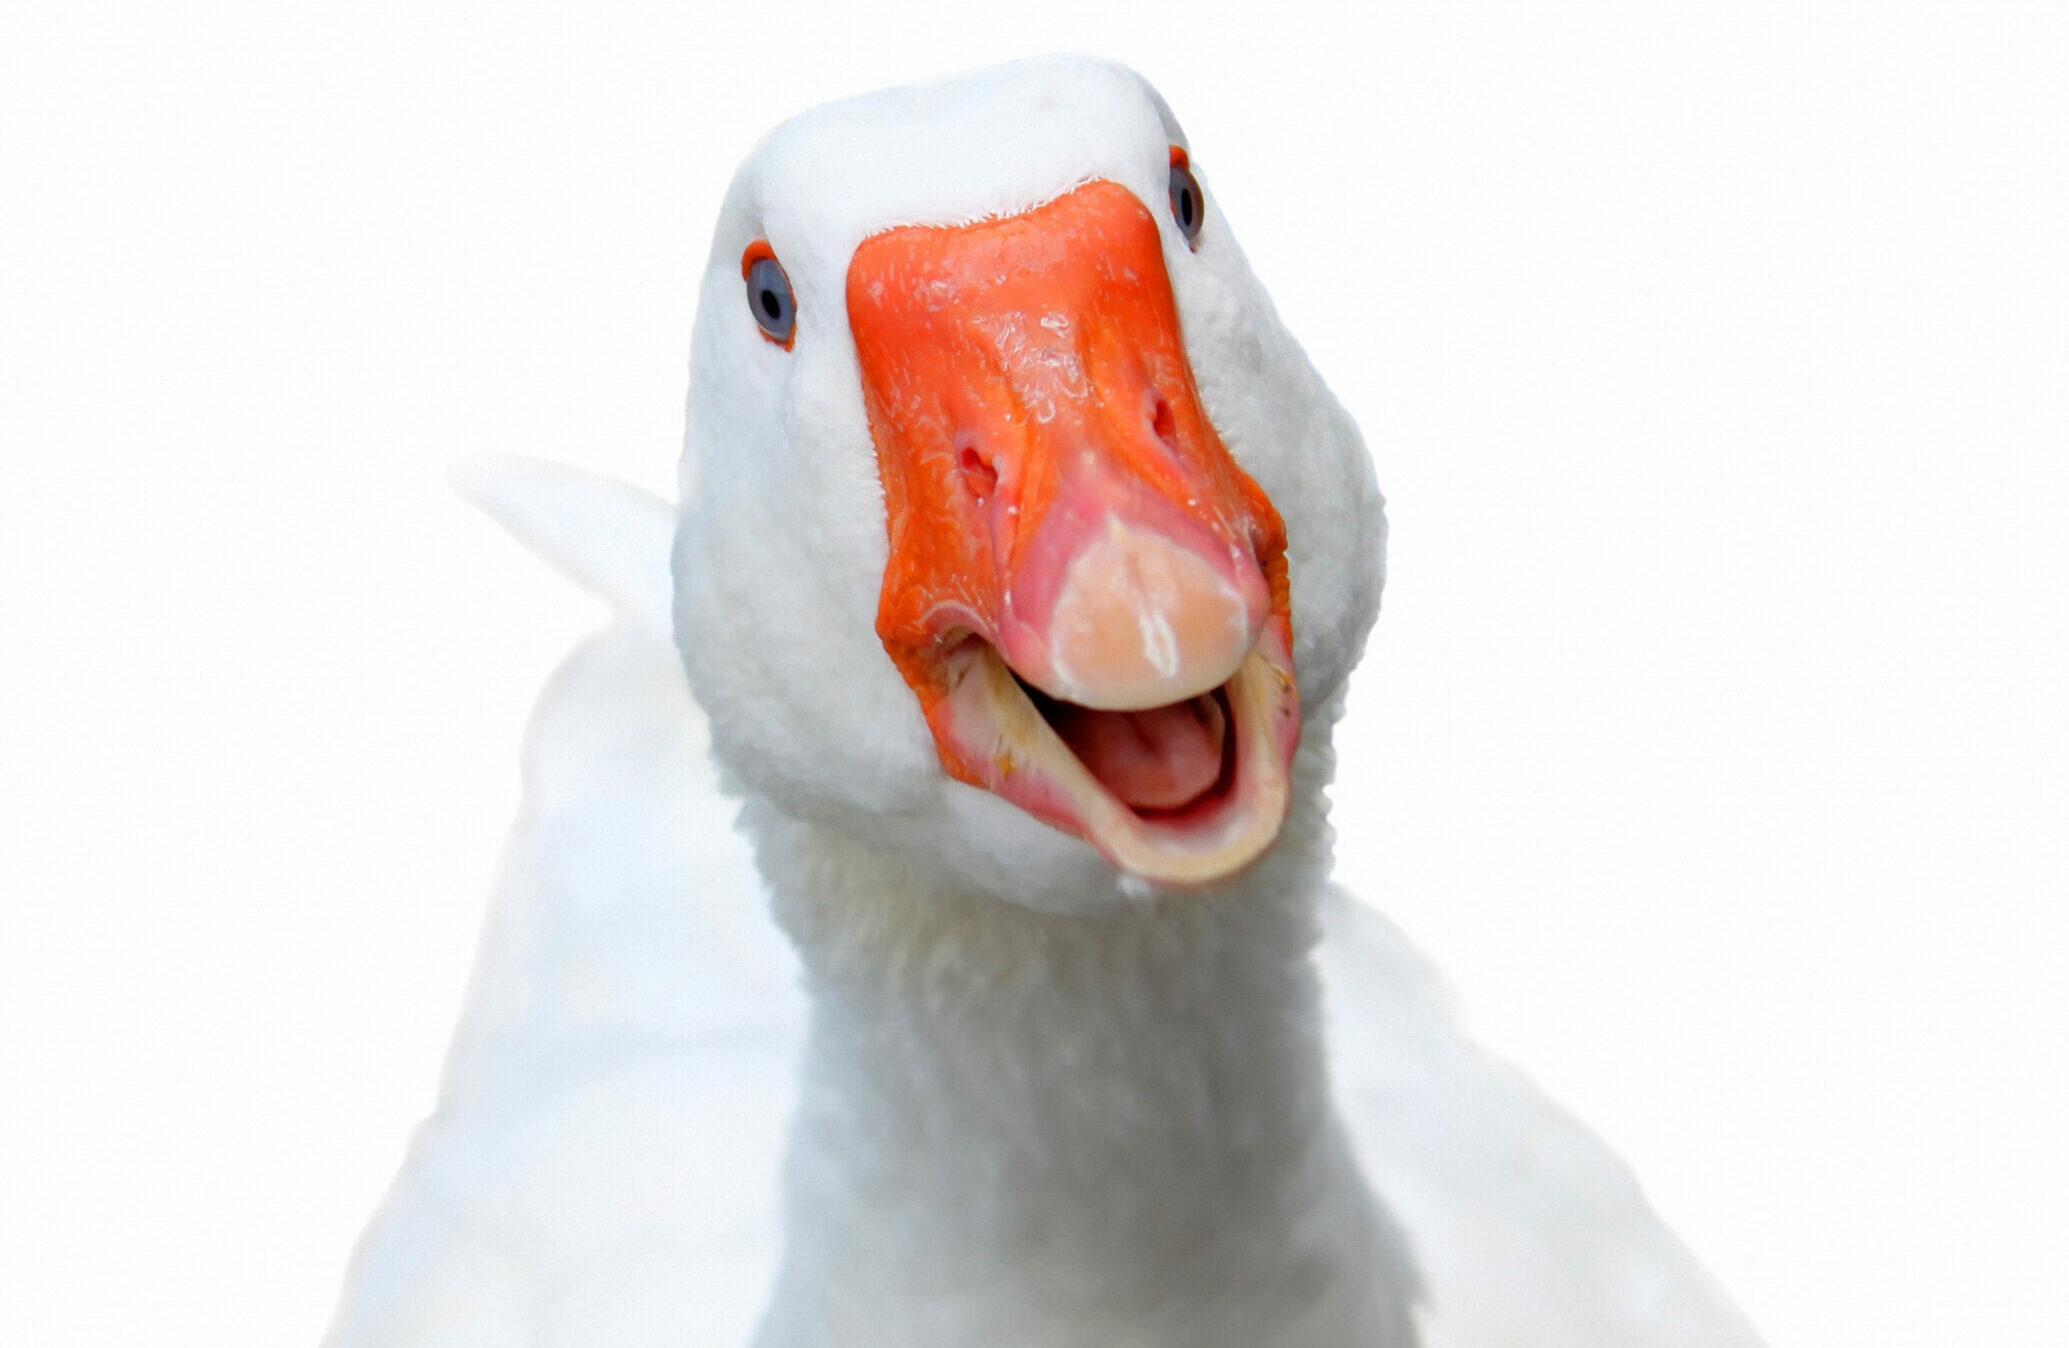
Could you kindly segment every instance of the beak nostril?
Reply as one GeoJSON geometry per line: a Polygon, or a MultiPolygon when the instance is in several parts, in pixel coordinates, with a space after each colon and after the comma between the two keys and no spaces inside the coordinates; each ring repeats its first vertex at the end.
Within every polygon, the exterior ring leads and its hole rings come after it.
{"type": "Polygon", "coordinates": [[[965,445],[958,453],[957,462],[967,487],[980,500],[988,498],[996,488],[998,474],[994,466],[973,446],[965,445]]]}
{"type": "Polygon", "coordinates": [[[1176,453],[1179,448],[1176,435],[1175,420],[1170,404],[1163,397],[1158,397],[1155,402],[1152,418],[1152,429],[1165,446],[1176,453]]]}

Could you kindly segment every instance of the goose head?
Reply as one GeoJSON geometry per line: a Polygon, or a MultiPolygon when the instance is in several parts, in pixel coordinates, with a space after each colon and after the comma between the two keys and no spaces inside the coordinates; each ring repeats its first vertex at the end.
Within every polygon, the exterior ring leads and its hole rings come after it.
{"type": "Polygon", "coordinates": [[[1273,848],[1290,805],[1298,744],[1321,739],[1378,607],[1384,540],[1382,505],[1358,431],[1286,331],[1239,249],[1180,126],[1148,82],[1122,66],[1070,57],[1035,61],[827,105],[778,126],[738,169],[718,221],[695,324],[675,570],[677,637],[694,690],[712,718],[715,754],[740,787],[787,815],[865,838],[974,889],[1038,908],[1083,910],[1228,880],[1273,848]]]}

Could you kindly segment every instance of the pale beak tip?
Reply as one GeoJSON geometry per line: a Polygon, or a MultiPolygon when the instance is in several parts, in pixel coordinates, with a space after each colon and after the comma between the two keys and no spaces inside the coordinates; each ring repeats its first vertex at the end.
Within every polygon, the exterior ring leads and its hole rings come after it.
{"type": "Polygon", "coordinates": [[[1228,680],[1255,643],[1270,608],[1263,578],[1246,558],[1223,560],[1204,554],[1150,527],[1112,516],[1070,560],[1057,588],[1043,642],[1052,695],[1085,706],[1107,710],[1136,710],[1168,704],[1215,688],[1228,680]]]}

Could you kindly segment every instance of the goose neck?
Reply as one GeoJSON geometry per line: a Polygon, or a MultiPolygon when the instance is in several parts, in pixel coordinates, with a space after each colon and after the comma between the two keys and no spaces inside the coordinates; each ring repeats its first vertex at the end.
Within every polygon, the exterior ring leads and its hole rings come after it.
{"type": "Polygon", "coordinates": [[[1314,891],[1295,864],[1260,866],[1248,879],[1211,893],[1174,894],[1102,916],[1059,916],[913,885],[909,871],[854,841],[796,824],[780,842],[793,862],[782,874],[840,875],[839,893],[809,892],[773,877],[777,915],[799,945],[813,1010],[786,1182],[788,1250],[762,1348],[819,1343],[902,1343],[1044,1343],[1100,1325],[1106,1341],[1146,1344],[1407,1344],[1407,1274],[1387,1275],[1385,1224],[1359,1176],[1329,1099],[1312,947],[1317,933],[1314,891]],[[914,1327],[910,1307],[940,1307],[940,1324],[914,1327]]]}

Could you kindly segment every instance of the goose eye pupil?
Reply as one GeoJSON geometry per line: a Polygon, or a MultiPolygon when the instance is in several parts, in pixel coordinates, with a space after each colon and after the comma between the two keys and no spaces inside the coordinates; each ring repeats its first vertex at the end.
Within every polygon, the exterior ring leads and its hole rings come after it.
{"type": "Polygon", "coordinates": [[[773,290],[763,289],[760,293],[761,306],[765,314],[772,320],[781,318],[781,303],[773,290]]]}

